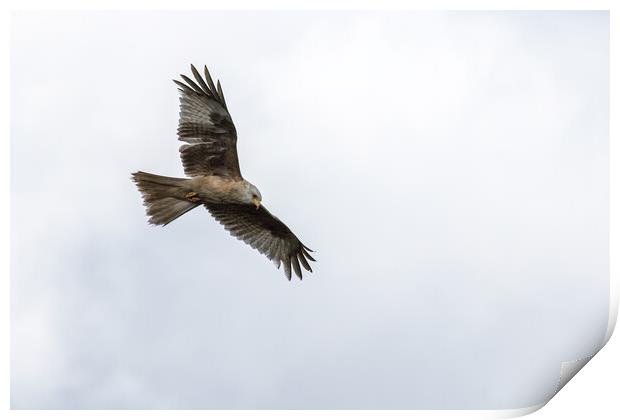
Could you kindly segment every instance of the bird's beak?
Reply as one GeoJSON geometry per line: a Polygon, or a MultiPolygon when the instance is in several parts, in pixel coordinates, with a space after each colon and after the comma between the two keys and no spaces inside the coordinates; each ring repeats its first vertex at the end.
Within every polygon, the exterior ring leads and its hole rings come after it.
{"type": "Polygon", "coordinates": [[[259,209],[261,205],[261,201],[257,198],[253,198],[252,200],[254,204],[255,205],[257,210],[259,209]]]}

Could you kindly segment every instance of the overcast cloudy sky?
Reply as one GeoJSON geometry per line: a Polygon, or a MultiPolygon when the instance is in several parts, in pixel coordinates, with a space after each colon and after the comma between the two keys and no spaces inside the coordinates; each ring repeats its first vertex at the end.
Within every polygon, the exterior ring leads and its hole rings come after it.
{"type": "Polygon", "coordinates": [[[12,32],[12,165],[11,402],[13,408],[512,408],[538,404],[553,395],[562,361],[583,357],[597,350],[606,331],[608,310],[608,14],[604,12],[507,13],[93,12],[15,14],[12,32]],[[208,64],[214,76],[220,78],[239,134],[238,148],[243,175],[261,189],[264,204],[287,223],[316,254],[315,273],[291,283],[262,256],[230,236],[200,208],[162,229],[147,225],[139,194],[128,178],[135,169],[181,177],[177,137],[178,101],[173,79],[192,64],[208,64]]]}

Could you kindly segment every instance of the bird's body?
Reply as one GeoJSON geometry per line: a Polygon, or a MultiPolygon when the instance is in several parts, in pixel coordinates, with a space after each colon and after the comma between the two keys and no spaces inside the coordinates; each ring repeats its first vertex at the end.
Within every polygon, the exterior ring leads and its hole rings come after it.
{"type": "Polygon", "coordinates": [[[244,200],[251,185],[247,181],[243,180],[232,179],[215,175],[208,175],[189,179],[192,191],[196,192],[203,203],[214,203],[219,204],[233,202],[240,204],[245,204],[244,200]]]}
{"type": "Polygon", "coordinates": [[[139,171],[133,174],[133,179],[142,194],[150,223],[158,225],[165,225],[200,205],[204,205],[214,218],[219,222],[234,236],[242,240],[276,263],[278,267],[283,263],[286,276],[291,279],[291,267],[301,280],[302,276],[301,266],[312,272],[308,260],[315,261],[310,255],[311,250],[301,243],[288,227],[261,205],[262,198],[258,189],[241,176],[236,148],[237,133],[228,110],[219,81],[215,87],[206,67],[204,80],[195,68],[191,66],[196,82],[182,74],[185,84],[175,80],[181,93],[181,110],[178,133],[179,139],[185,143],[180,149],[184,169],[189,178],[176,178],[157,175],[139,171]]]}

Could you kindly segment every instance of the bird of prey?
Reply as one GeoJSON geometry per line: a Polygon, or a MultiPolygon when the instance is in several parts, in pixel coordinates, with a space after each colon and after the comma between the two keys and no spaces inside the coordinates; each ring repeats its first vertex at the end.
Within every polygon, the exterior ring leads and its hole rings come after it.
{"type": "Polygon", "coordinates": [[[184,75],[180,75],[185,83],[175,80],[180,92],[180,116],[177,134],[183,145],[179,148],[185,174],[190,178],[176,178],[157,175],[139,171],[131,175],[141,194],[150,223],[156,225],[166,225],[196,207],[204,205],[209,212],[232,235],[246,243],[275,263],[278,268],[283,265],[286,277],[291,280],[291,266],[299,279],[303,279],[301,265],[308,271],[312,271],[308,260],[315,261],[310,254],[311,250],[303,244],[291,230],[261,204],[261,192],[241,175],[236,147],[237,133],[227,107],[219,79],[216,87],[205,65],[203,78],[196,68],[190,65],[195,81],[184,75]]]}

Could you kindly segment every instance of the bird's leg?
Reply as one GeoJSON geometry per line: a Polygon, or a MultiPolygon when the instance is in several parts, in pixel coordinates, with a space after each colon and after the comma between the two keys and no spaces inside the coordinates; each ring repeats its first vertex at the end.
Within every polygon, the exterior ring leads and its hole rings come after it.
{"type": "Polygon", "coordinates": [[[198,195],[198,193],[191,191],[193,192],[188,192],[185,196],[186,199],[192,202],[196,202],[200,201],[200,199],[198,195]]]}

